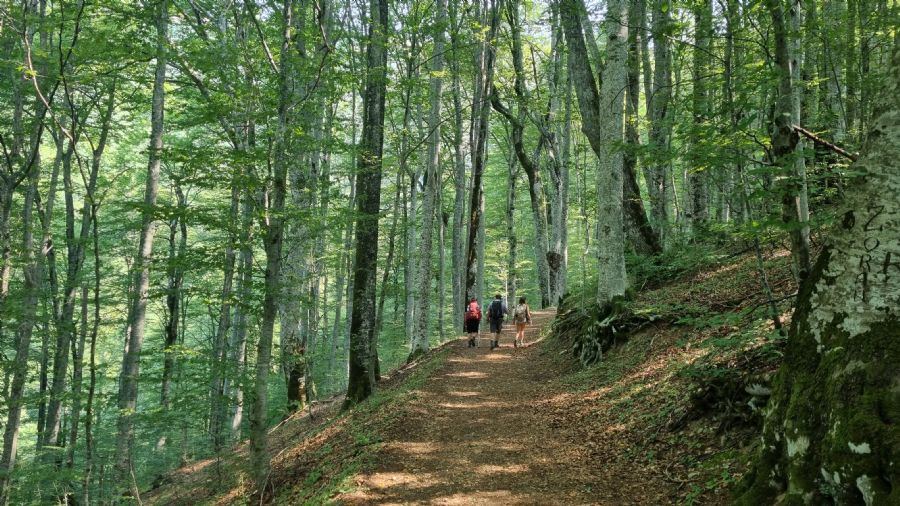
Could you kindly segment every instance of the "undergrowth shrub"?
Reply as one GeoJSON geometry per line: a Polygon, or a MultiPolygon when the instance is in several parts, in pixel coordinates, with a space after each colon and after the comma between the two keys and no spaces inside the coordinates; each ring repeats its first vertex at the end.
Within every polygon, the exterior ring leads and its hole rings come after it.
{"type": "Polygon", "coordinates": [[[616,297],[611,302],[602,305],[594,301],[587,304],[562,304],[553,325],[552,331],[558,342],[565,348],[585,367],[601,360],[604,353],[614,346],[627,340],[628,335],[652,320],[652,318],[634,312],[626,297],[616,297]]]}
{"type": "Polygon", "coordinates": [[[700,242],[694,242],[683,244],[678,244],[655,256],[644,256],[633,254],[626,255],[631,286],[638,289],[654,288],[666,283],[672,281],[685,274],[696,272],[708,266],[716,264],[733,256],[734,243],[724,246],[712,243],[700,242]]]}
{"type": "MultiPolygon", "coordinates": [[[[712,337],[699,344],[710,351],[695,361],[684,365],[679,371],[680,376],[689,380],[692,385],[688,410],[671,424],[670,428],[676,430],[691,421],[710,416],[719,420],[718,433],[736,427],[758,427],[762,421],[761,408],[765,405],[770,394],[770,383],[772,375],[780,363],[783,353],[784,337],[777,332],[764,330],[762,319],[742,325],[742,329],[720,337],[712,337]]],[[[688,324],[700,329],[718,326],[726,315],[726,320],[737,321],[741,313],[712,314],[707,320],[692,321],[688,324]]]]}

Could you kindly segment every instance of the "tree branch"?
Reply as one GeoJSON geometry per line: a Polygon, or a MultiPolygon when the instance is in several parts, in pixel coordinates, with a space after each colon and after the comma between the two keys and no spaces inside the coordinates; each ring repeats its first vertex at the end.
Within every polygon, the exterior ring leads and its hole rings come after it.
{"type": "Polygon", "coordinates": [[[802,127],[796,125],[792,125],[793,130],[813,141],[814,143],[827,148],[842,156],[846,157],[852,161],[856,162],[860,154],[849,152],[834,144],[825,140],[802,127]]]}

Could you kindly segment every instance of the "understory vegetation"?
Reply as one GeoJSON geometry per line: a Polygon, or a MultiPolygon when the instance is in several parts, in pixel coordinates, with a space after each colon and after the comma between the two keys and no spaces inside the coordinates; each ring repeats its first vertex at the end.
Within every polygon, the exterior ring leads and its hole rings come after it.
{"type": "MultiPolygon", "coordinates": [[[[379,461],[368,458],[381,439],[415,427],[428,437],[441,435],[439,421],[467,422],[460,409],[542,427],[546,421],[512,404],[547,402],[572,440],[528,436],[580,464],[578,480],[552,482],[574,501],[624,501],[587,482],[610,478],[588,458],[592,452],[619,463],[638,458],[652,498],[630,480],[636,498],[701,502],[746,477],[736,489],[736,504],[900,504],[900,403],[895,386],[900,304],[900,3],[889,0],[0,0],[0,504],[119,504],[155,501],[328,502],[379,461]],[[451,343],[467,327],[487,333],[490,302],[496,315],[540,315],[541,332],[553,316],[551,358],[526,347],[465,363],[451,343]],[[476,366],[523,378],[524,383],[468,390],[466,395],[516,398],[442,403],[428,373],[440,369],[444,352],[450,367],[476,366]],[[421,385],[439,416],[399,416],[421,385]],[[524,360],[551,372],[540,378],[524,360]]],[[[486,502],[508,503],[513,495],[473,479],[462,484],[486,502]]],[[[415,502],[399,492],[388,498],[367,489],[358,501],[415,502]]],[[[527,482],[533,503],[553,495],[548,483],[527,482]]],[[[452,480],[421,487],[443,497],[456,497],[452,480]]],[[[480,452],[481,480],[502,473],[480,452]]]]}
{"type": "MultiPolygon", "coordinates": [[[[781,364],[786,336],[775,329],[765,310],[768,300],[759,284],[757,258],[746,252],[703,253],[709,248],[696,248],[692,254],[682,252],[688,260],[683,268],[652,280],[655,287],[637,291],[631,299],[618,301],[614,312],[597,316],[597,305],[585,309],[568,299],[553,326],[552,343],[577,366],[560,380],[572,391],[571,403],[560,406],[555,415],[585,429],[583,439],[593,446],[613,445],[605,454],[661,476],[680,504],[731,504],[736,486],[749,469],[759,445],[759,435],[774,373],[781,364]],[[603,343],[603,356],[586,361],[582,348],[603,343]],[[608,427],[621,423],[625,427],[610,438],[608,427]]],[[[763,264],[773,289],[783,323],[787,325],[797,286],[791,274],[789,252],[775,247],[764,256],[763,264]]]]}

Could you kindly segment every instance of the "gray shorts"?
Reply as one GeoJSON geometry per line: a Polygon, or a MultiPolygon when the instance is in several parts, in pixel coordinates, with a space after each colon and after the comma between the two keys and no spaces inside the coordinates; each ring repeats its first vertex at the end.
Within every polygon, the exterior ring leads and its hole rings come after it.
{"type": "Polygon", "coordinates": [[[490,320],[490,329],[492,333],[500,333],[502,330],[503,320],[501,319],[492,320],[494,319],[490,320]]]}

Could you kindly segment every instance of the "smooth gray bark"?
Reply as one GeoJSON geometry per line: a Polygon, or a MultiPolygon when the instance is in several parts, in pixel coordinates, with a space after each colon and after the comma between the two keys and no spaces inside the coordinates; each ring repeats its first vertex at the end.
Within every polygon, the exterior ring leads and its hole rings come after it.
{"type": "Polygon", "coordinates": [[[600,202],[598,217],[598,301],[603,304],[614,297],[624,295],[627,284],[624,256],[623,197],[622,153],[615,147],[623,141],[623,90],[625,86],[625,67],[627,35],[627,4],[620,0],[613,0],[609,3],[606,21],[607,29],[607,62],[603,72],[603,83],[599,94],[589,65],[578,13],[579,6],[575,0],[561,0],[560,13],[569,52],[569,70],[573,80],[582,116],[582,130],[600,161],[597,180],[597,189],[600,202]]]}
{"type": "Polygon", "coordinates": [[[134,416],[136,412],[140,366],[140,354],[143,346],[150,279],[150,267],[155,229],[152,210],[156,203],[158,191],[163,144],[165,92],[169,19],[168,0],[160,0],[156,17],[156,66],[152,98],[151,130],[149,152],[149,159],[139,246],[133,270],[133,284],[125,340],[125,346],[120,376],[118,401],[119,415],[117,426],[115,465],[117,478],[121,486],[131,483],[132,461],[132,445],[134,434],[134,416]]]}
{"type": "Polygon", "coordinates": [[[265,497],[270,463],[267,446],[268,418],[268,385],[272,356],[274,327],[278,311],[278,301],[280,297],[283,241],[285,224],[283,213],[288,190],[287,181],[289,166],[292,161],[289,157],[293,154],[294,131],[291,124],[296,105],[295,87],[297,83],[296,69],[293,64],[296,38],[303,38],[297,31],[299,26],[304,26],[298,19],[302,10],[300,2],[296,0],[286,0],[283,7],[282,28],[282,56],[278,75],[279,86],[278,117],[274,162],[264,201],[268,203],[260,219],[266,260],[262,317],[256,355],[254,390],[249,418],[250,438],[250,462],[257,496],[261,499],[265,497]]]}
{"type": "Polygon", "coordinates": [[[451,278],[452,288],[451,306],[453,317],[453,326],[458,332],[462,332],[464,313],[460,309],[465,297],[465,265],[464,259],[465,213],[466,171],[463,150],[463,121],[462,92],[460,80],[460,68],[459,64],[461,47],[459,31],[461,27],[457,2],[450,2],[448,9],[451,26],[451,55],[450,66],[453,107],[453,168],[454,200],[452,230],[451,278]]]}
{"type": "Polygon", "coordinates": [[[424,192],[422,214],[422,241],[417,278],[417,291],[414,332],[411,338],[410,357],[429,350],[429,328],[432,273],[432,251],[435,214],[437,210],[438,196],[442,174],[440,168],[441,128],[441,113],[443,82],[442,76],[444,65],[443,59],[447,11],[446,0],[437,0],[433,23],[433,47],[431,64],[430,93],[430,110],[427,123],[428,133],[424,192]]]}
{"type": "Polygon", "coordinates": [[[692,153],[685,168],[685,193],[684,206],[686,225],[691,231],[703,230],[709,220],[709,183],[711,176],[705,166],[705,161],[701,158],[703,138],[701,134],[710,113],[710,92],[709,85],[710,53],[713,34],[712,21],[712,0],[700,0],[693,5],[694,33],[692,105],[693,124],[690,136],[692,153]]]}

